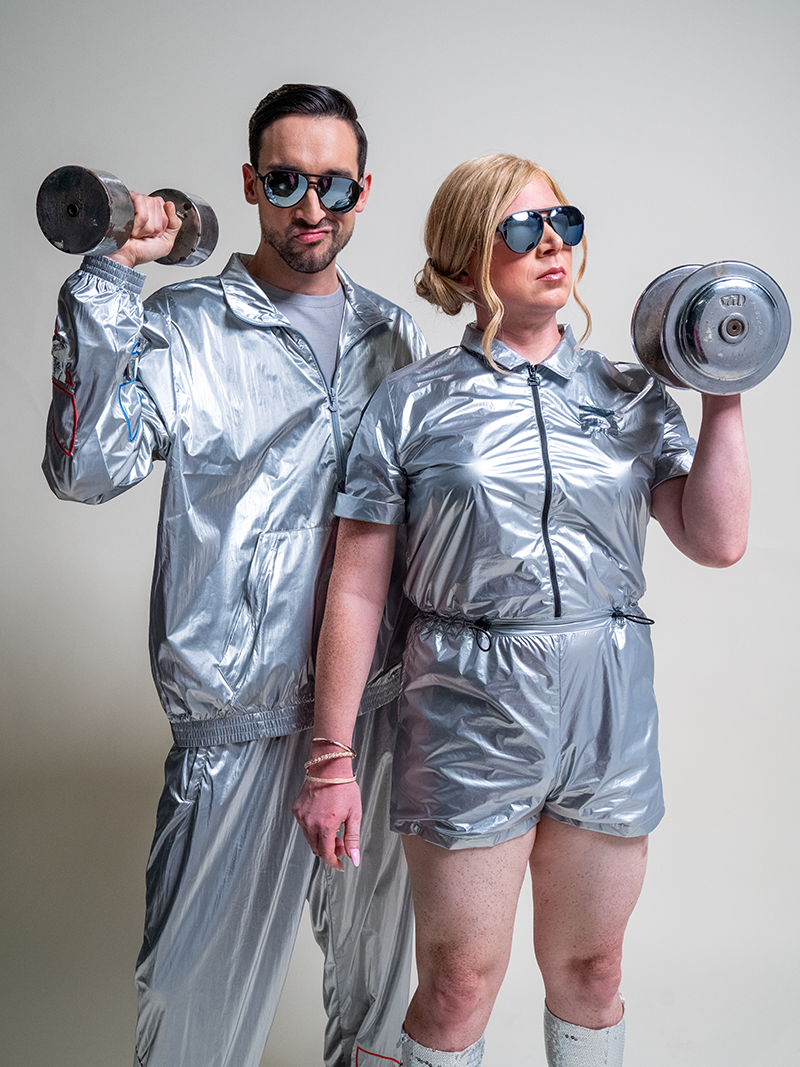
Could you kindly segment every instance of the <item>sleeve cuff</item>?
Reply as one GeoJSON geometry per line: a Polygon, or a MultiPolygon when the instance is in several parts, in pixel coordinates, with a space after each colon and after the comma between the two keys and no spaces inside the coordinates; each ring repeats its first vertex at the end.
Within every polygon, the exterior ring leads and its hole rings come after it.
{"type": "Polygon", "coordinates": [[[651,490],[657,486],[673,478],[688,475],[692,465],[693,458],[691,454],[686,454],[679,459],[674,460],[665,470],[657,469],[655,479],[651,486],[651,490]]]}
{"type": "Polygon", "coordinates": [[[337,499],[334,512],[338,517],[389,525],[401,525],[406,522],[405,503],[388,503],[380,501],[350,496],[345,493],[339,493],[337,499]]]}
{"type": "Polygon", "coordinates": [[[146,280],[146,275],[104,256],[85,256],[82,262],[80,270],[122,289],[126,290],[135,296],[139,296],[146,280]]]}

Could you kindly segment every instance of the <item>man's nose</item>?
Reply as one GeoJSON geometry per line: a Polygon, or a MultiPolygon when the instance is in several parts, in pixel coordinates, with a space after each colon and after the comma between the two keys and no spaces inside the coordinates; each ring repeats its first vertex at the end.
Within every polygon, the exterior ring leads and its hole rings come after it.
{"type": "Polygon", "coordinates": [[[318,222],[326,216],[326,210],[319,197],[317,191],[316,184],[309,183],[308,187],[305,194],[301,200],[296,206],[295,210],[305,221],[318,222]]]}

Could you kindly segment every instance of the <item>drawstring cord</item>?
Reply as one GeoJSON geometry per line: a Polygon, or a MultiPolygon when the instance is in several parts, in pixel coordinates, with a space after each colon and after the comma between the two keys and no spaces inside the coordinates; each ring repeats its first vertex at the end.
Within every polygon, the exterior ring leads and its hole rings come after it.
{"type": "Polygon", "coordinates": [[[619,607],[615,606],[612,611],[611,617],[616,620],[622,619],[645,625],[654,625],[655,621],[643,615],[639,615],[625,612],[619,607]]]}
{"type": "Polygon", "coordinates": [[[432,611],[421,611],[417,617],[441,632],[452,633],[459,636],[468,631],[472,634],[479,648],[485,652],[491,649],[493,642],[491,631],[491,622],[489,618],[484,616],[474,620],[465,616],[458,615],[442,614],[432,611]]]}
{"type": "MultiPolygon", "coordinates": [[[[441,614],[431,611],[421,611],[417,618],[437,630],[459,636],[469,631],[480,650],[487,653],[493,646],[492,620],[486,616],[474,619],[459,615],[441,614]]],[[[627,613],[619,606],[614,606],[609,617],[618,622],[624,620],[647,626],[654,625],[655,621],[642,614],[627,613]]],[[[512,620],[498,620],[499,624],[494,632],[502,632],[512,620]]],[[[533,624],[530,629],[535,630],[537,625],[533,624]]]]}
{"type": "Polygon", "coordinates": [[[485,652],[489,651],[493,645],[493,640],[491,632],[491,621],[485,616],[469,624],[469,627],[473,633],[476,643],[481,650],[485,652]]]}

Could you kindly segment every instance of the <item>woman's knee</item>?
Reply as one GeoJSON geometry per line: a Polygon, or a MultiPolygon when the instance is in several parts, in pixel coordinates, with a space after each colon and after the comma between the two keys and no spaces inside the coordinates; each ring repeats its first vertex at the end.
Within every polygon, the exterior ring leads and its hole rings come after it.
{"type": "Polygon", "coordinates": [[[552,985],[559,988],[571,998],[588,1006],[600,1008],[613,1002],[617,996],[621,979],[621,948],[604,952],[576,955],[566,959],[553,975],[545,976],[546,987],[552,985]]]}
{"type": "Polygon", "coordinates": [[[502,979],[502,968],[482,965],[476,961],[466,959],[459,953],[442,949],[433,953],[420,975],[420,991],[425,998],[431,1013],[441,1020],[443,1025],[453,1025],[468,1019],[485,1006],[488,1000],[492,1002],[502,979]]]}

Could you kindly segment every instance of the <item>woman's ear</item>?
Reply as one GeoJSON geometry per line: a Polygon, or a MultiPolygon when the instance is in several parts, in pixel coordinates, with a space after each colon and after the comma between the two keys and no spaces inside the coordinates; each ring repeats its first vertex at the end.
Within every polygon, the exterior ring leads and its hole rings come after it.
{"type": "Polygon", "coordinates": [[[469,258],[465,267],[457,277],[458,283],[468,290],[476,293],[476,286],[473,275],[474,261],[474,255],[469,258]]]}

